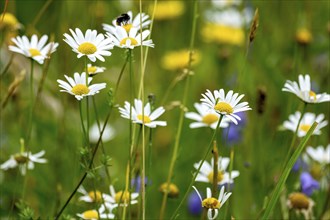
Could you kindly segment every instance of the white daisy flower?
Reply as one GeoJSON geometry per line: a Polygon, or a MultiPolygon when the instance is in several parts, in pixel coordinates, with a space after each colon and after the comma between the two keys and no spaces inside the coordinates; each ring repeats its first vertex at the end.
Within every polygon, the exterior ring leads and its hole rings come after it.
{"type": "MultiPolygon", "coordinates": [[[[231,172],[231,176],[230,178],[230,173],[226,172],[226,170],[230,162],[230,159],[225,157],[221,158],[221,156],[218,160],[218,169],[217,184],[220,185],[230,183],[230,184],[234,182],[233,179],[239,176],[239,171],[234,170],[231,172]]],[[[196,181],[201,182],[213,183],[213,179],[214,173],[213,174],[214,161],[212,157],[211,162],[211,164],[206,161],[205,160],[196,178],[196,181]]],[[[195,169],[198,169],[199,166],[202,161],[199,162],[194,164],[195,169]]]]}
{"type": "Polygon", "coordinates": [[[220,8],[224,8],[233,6],[237,6],[241,5],[242,1],[243,0],[211,0],[211,1],[213,5],[214,6],[220,8]]]}
{"type": "Polygon", "coordinates": [[[119,204],[121,206],[127,206],[130,199],[130,204],[137,204],[138,202],[137,198],[139,195],[139,193],[133,192],[135,193],[131,193],[128,191],[122,191],[116,192],[113,186],[111,184],[110,187],[110,193],[111,199],[115,201],[115,204],[119,204]]]}
{"type": "Polygon", "coordinates": [[[246,8],[243,12],[241,12],[235,9],[229,9],[222,11],[207,11],[205,16],[210,22],[225,26],[236,28],[242,28],[245,26],[249,25],[253,17],[253,13],[251,9],[246,8]]]}
{"type": "Polygon", "coordinates": [[[107,32],[114,35],[116,31],[116,27],[118,26],[122,26],[128,33],[132,27],[135,28],[140,29],[140,26],[142,26],[142,27],[142,29],[147,27],[151,22],[151,20],[149,20],[149,15],[147,15],[144,13],[140,13],[135,16],[133,20],[133,15],[131,11],[129,11],[125,14],[123,14],[118,17],[112,21],[112,25],[106,24],[101,24],[103,25],[103,29],[107,32]],[[142,25],[141,25],[141,21],[142,23],[142,25]]]}
{"type": "Polygon", "coordinates": [[[71,46],[73,51],[77,53],[78,53],[77,57],[80,58],[83,56],[87,56],[92,62],[95,62],[97,58],[98,59],[104,62],[106,60],[102,57],[105,56],[110,56],[112,52],[108,51],[113,48],[112,40],[109,38],[105,38],[103,34],[99,33],[99,35],[96,30],[92,30],[88,29],[85,34],[85,37],[82,32],[79,28],[76,28],[74,32],[71,28],[70,31],[72,35],[72,36],[66,33],[64,35],[65,39],[63,39],[65,42],[71,46]]]}
{"type": "Polygon", "coordinates": [[[150,34],[150,30],[145,30],[141,33],[137,33],[139,29],[135,28],[131,28],[129,32],[126,31],[124,27],[118,26],[117,26],[114,34],[108,33],[110,32],[107,33],[108,37],[112,39],[115,46],[122,48],[126,48],[133,49],[138,46],[143,46],[154,47],[154,45],[151,39],[147,40],[145,40],[150,34]]]}
{"type": "Polygon", "coordinates": [[[106,207],[105,208],[104,204],[97,210],[88,210],[82,213],[77,213],[76,215],[82,219],[87,220],[91,220],[108,219],[114,219],[115,217],[115,216],[112,212],[112,210],[116,207],[117,207],[116,205],[112,205],[107,203],[105,203],[106,207]],[[107,208],[107,212],[106,210],[107,208]]]}
{"type": "Polygon", "coordinates": [[[314,103],[329,102],[330,100],[330,95],[326,93],[317,94],[313,91],[311,89],[311,84],[310,77],[307,73],[304,78],[303,74],[298,76],[299,84],[297,82],[293,81],[287,80],[282,91],[290,92],[294,94],[300,98],[302,100],[307,103],[314,103]]]}
{"type": "MultiPolygon", "coordinates": [[[[97,143],[99,138],[100,137],[102,128],[103,128],[104,122],[100,121],[99,123],[100,125],[99,127],[97,123],[94,123],[91,127],[89,131],[89,137],[91,142],[93,143],[97,143]]],[[[115,137],[116,133],[115,129],[111,126],[107,124],[103,133],[102,137],[102,141],[103,143],[107,142],[111,140],[115,137]]]]}
{"type": "Polygon", "coordinates": [[[65,74],[65,77],[69,83],[59,79],[56,81],[59,83],[59,87],[63,88],[65,90],[59,90],[62,92],[66,92],[72,95],[74,95],[77,100],[79,100],[83,99],[83,97],[87,96],[91,96],[97,94],[100,90],[105,88],[106,87],[106,83],[101,83],[90,85],[89,85],[92,80],[92,77],[88,77],[88,82],[86,86],[86,74],[84,71],[80,76],[79,73],[74,73],[74,78],[66,76],[65,74]]]}
{"type": "Polygon", "coordinates": [[[196,188],[197,187],[193,186],[194,189],[198,195],[200,199],[202,207],[207,209],[207,216],[209,220],[211,219],[212,220],[217,218],[218,214],[218,209],[220,209],[232,194],[231,192],[227,193],[224,192],[225,187],[223,185],[220,191],[218,199],[212,197],[212,193],[210,188],[208,186],[206,190],[207,192],[207,198],[206,198],[203,200],[199,192],[196,188]],[[214,212],[214,215],[211,213],[214,212]]]}
{"type": "Polygon", "coordinates": [[[12,38],[12,40],[15,44],[15,46],[10,45],[9,48],[11,51],[22,54],[27,57],[29,57],[36,61],[40,64],[43,64],[45,59],[49,58],[49,54],[55,52],[57,47],[58,47],[58,43],[52,42],[51,42],[46,45],[47,39],[48,41],[48,35],[43,35],[38,41],[38,37],[35,35],[33,35],[30,42],[26,35],[21,37],[19,36],[15,37],[17,38],[12,38]]]}
{"type": "Polygon", "coordinates": [[[12,168],[19,167],[19,169],[22,175],[25,175],[26,173],[26,169],[30,170],[34,169],[34,163],[46,163],[47,161],[46,159],[42,158],[41,158],[45,153],[45,151],[43,150],[38,153],[34,154],[33,154],[30,152],[23,152],[13,155],[11,155],[9,160],[0,165],[0,169],[5,170],[11,169],[12,168]]]}
{"type": "Polygon", "coordinates": [[[89,192],[88,193],[82,185],[78,188],[78,190],[77,191],[82,194],[84,195],[79,197],[79,201],[82,201],[90,203],[95,203],[93,202],[99,203],[103,203],[103,201],[111,202],[114,203],[114,200],[111,199],[110,195],[109,195],[102,193],[98,190],[93,190],[89,192]]]}
{"type": "MultiPolygon", "coordinates": [[[[143,109],[143,104],[141,100],[135,99],[134,102],[134,106],[132,106],[132,110],[131,117],[133,123],[143,124],[148,127],[153,128],[157,126],[165,126],[168,124],[164,121],[154,121],[165,112],[165,110],[162,106],[157,108],[152,113],[151,110],[150,103],[147,103],[144,108],[144,116],[142,113],[143,109]]],[[[121,117],[128,119],[130,119],[130,110],[131,108],[130,103],[126,101],[125,104],[124,108],[119,108],[120,114],[121,112],[121,117]]]]}
{"type": "Polygon", "coordinates": [[[239,104],[238,104],[240,100],[244,97],[244,94],[240,95],[240,97],[238,93],[234,93],[231,89],[225,96],[225,93],[223,89],[219,89],[221,90],[214,90],[213,94],[209,89],[205,94],[202,94],[203,98],[201,100],[202,104],[206,105],[209,109],[215,110],[218,113],[223,115],[228,118],[233,122],[236,124],[238,124],[237,120],[241,120],[241,119],[236,113],[244,111],[251,110],[252,109],[248,106],[248,102],[243,102],[239,104]]]}
{"type": "Polygon", "coordinates": [[[314,148],[310,146],[307,147],[306,151],[309,156],[315,161],[316,161],[321,164],[330,164],[330,144],[328,144],[327,148],[322,147],[324,146],[319,146],[316,148],[314,148]]]}
{"type": "MultiPolygon", "coordinates": [[[[323,119],[325,118],[324,114],[319,114],[317,117],[314,113],[310,113],[306,112],[303,116],[299,126],[297,134],[299,138],[305,136],[312,125],[315,121],[319,123],[316,127],[313,133],[313,135],[320,135],[321,133],[321,128],[325,127],[328,123],[329,122],[323,119]]],[[[296,113],[289,116],[289,120],[284,122],[283,125],[284,129],[289,130],[295,132],[296,129],[298,125],[299,120],[301,116],[301,114],[298,110],[296,113]]]]}
{"type": "MultiPolygon", "coordinates": [[[[192,123],[191,123],[189,127],[192,128],[209,127],[213,129],[216,129],[217,124],[219,120],[219,116],[214,110],[210,110],[207,106],[204,105],[199,103],[195,103],[194,106],[196,109],[198,113],[192,112],[185,113],[185,117],[197,121],[192,123]]],[[[229,119],[225,118],[220,122],[220,127],[225,128],[229,126],[229,119]]]]}
{"type": "Polygon", "coordinates": [[[99,73],[101,73],[105,71],[107,69],[104,67],[94,66],[91,64],[87,64],[88,75],[91,76],[93,76],[99,73]]]}

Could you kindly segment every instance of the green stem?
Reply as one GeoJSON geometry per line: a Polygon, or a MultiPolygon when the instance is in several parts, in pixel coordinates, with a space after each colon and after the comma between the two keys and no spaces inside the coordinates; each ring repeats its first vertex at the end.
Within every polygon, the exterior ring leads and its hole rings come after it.
{"type": "Polygon", "coordinates": [[[306,135],[300,143],[296,150],[294,152],[287,164],[279,179],[279,180],[272,194],[269,202],[267,205],[266,209],[262,218],[263,220],[268,219],[280,195],[286,181],[289,175],[294,164],[300,155],[312,134],[318,124],[317,122],[314,122],[312,126],[309,130],[306,135]]]}
{"type": "Polygon", "coordinates": [[[217,198],[218,180],[218,171],[219,173],[218,166],[218,157],[219,159],[217,144],[216,140],[214,140],[213,147],[213,152],[212,150],[213,156],[213,178],[212,187],[213,185],[212,192],[212,196],[216,198],[217,198]]]}
{"type": "Polygon", "coordinates": [[[297,135],[301,121],[303,117],[306,110],[307,104],[308,103],[304,102],[303,110],[302,110],[300,118],[299,118],[297,126],[295,131],[290,145],[289,150],[286,155],[282,169],[283,170],[286,165],[288,161],[294,146],[297,136],[297,135]]]}
{"type": "Polygon", "coordinates": [[[83,117],[82,106],[81,101],[78,101],[79,103],[80,119],[82,128],[84,136],[84,140],[87,141],[87,136],[86,129],[84,124],[83,117]]]}
{"type": "Polygon", "coordinates": [[[30,108],[29,115],[28,128],[26,138],[26,146],[29,146],[29,142],[31,135],[32,130],[33,112],[33,103],[34,99],[33,94],[33,81],[34,63],[33,59],[31,59],[31,63],[30,80],[30,108]]]}
{"type": "Polygon", "coordinates": [[[225,115],[220,114],[220,117],[215,130],[213,133],[211,140],[207,148],[207,150],[204,155],[199,165],[199,166],[194,174],[192,179],[182,199],[177,208],[173,214],[171,218],[171,219],[175,219],[178,212],[183,203],[188,195],[189,192],[194,183],[197,176],[203,164],[206,159],[212,148],[213,141],[214,141],[218,130],[221,122],[224,116],[225,115]]]}
{"type": "MultiPolygon", "coordinates": [[[[179,148],[179,144],[182,130],[184,115],[184,109],[183,109],[186,103],[187,98],[190,79],[189,74],[186,79],[183,97],[182,100],[182,104],[183,108],[181,110],[180,116],[178,124],[178,129],[177,134],[175,138],[175,142],[172,156],[170,164],[169,171],[167,179],[167,188],[164,193],[160,212],[160,220],[163,220],[165,212],[168,194],[170,184],[174,169],[175,163],[177,159],[177,156],[179,148]]],[[[192,29],[190,41],[189,55],[188,68],[188,73],[191,69],[192,63],[192,58],[195,39],[196,28],[197,24],[198,12],[198,1],[194,0],[194,13],[192,25],[192,29]]]]}

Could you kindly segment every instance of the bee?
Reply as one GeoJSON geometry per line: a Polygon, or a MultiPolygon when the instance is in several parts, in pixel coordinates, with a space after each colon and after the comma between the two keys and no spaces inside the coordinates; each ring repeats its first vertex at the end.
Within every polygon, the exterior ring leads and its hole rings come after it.
{"type": "Polygon", "coordinates": [[[116,18],[116,23],[119,27],[120,26],[128,24],[129,20],[130,20],[130,16],[128,14],[124,13],[122,14],[116,18]]]}

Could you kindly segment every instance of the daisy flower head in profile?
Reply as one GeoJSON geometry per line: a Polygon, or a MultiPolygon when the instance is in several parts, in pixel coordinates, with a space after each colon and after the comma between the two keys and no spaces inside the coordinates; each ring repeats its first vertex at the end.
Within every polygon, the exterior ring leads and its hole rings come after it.
{"type": "Polygon", "coordinates": [[[101,206],[98,210],[92,209],[94,210],[89,210],[85,211],[82,213],[77,213],[76,215],[82,219],[86,220],[90,220],[109,219],[114,219],[115,217],[116,216],[112,213],[113,209],[117,207],[117,205],[106,203],[105,203],[101,205],[101,206]]]}
{"type": "Polygon", "coordinates": [[[251,109],[248,104],[248,102],[244,102],[240,103],[239,102],[244,96],[244,94],[240,95],[238,93],[234,93],[231,89],[226,95],[223,89],[219,89],[221,90],[214,90],[213,94],[209,89],[206,93],[202,94],[202,97],[201,102],[209,108],[214,110],[219,114],[224,116],[229,119],[237,125],[238,121],[236,120],[241,120],[241,118],[235,113],[246,111],[251,109]]]}
{"type": "MultiPolygon", "coordinates": [[[[316,116],[314,113],[310,113],[308,112],[303,115],[303,116],[299,125],[298,131],[297,133],[298,137],[304,137],[312,126],[315,121],[319,123],[318,124],[314,130],[312,135],[320,135],[321,133],[321,129],[327,125],[328,121],[323,119],[325,118],[324,114],[320,114],[316,116]]],[[[285,130],[290,130],[294,132],[295,132],[298,125],[301,114],[298,110],[296,113],[289,116],[289,120],[285,121],[284,122],[282,126],[285,130]]]]}
{"type": "Polygon", "coordinates": [[[12,42],[13,41],[15,45],[11,45],[9,46],[9,50],[14,52],[19,53],[36,61],[40,64],[43,64],[45,59],[48,58],[51,53],[55,52],[57,47],[58,47],[58,43],[52,42],[51,42],[46,45],[47,39],[48,41],[48,37],[47,35],[43,35],[38,41],[38,39],[37,35],[32,35],[31,40],[29,40],[27,36],[21,36],[23,37],[17,36],[16,38],[12,38],[12,42]]]}
{"type": "Polygon", "coordinates": [[[231,193],[224,192],[225,188],[226,187],[222,186],[220,191],[218,199],[212,197],[212,193],[210,188],[208,186],[206,190],[207,197],[203,201],[202,197],[199,192],[196,188],[197,187],[193,186],[194,189],[198,195],[201,202],[202,207],[206,209],[207,209],[207,216],[209,220],[212,220],[217,218],[218,214],[218,210],[221,208],[231,195],[233,193],[229,192],[231,193]],[[214,216],[213,214],[212,212],[214,212],[214,216]]]}
{"type": "MultiPolygon", "coordinates": [[[[218,166],[217,185],[221,185],[229,183],[233,183],[233,179],[239,176],[240,172],[235,170],[231,171],[231,175],[228,171],[227,173],[226,170],[230,162],[230,159],[225,157],[221,158],[221,156],[218,160],[218,166]]],[[[206,162],[205,160],[196,178],[196,181],[201,182],[213,183],[214,173],[213,174],[214,161],[212,157],[211,162],[211,163],[206,162]]],[[[199,162],[194,164],[194,168],[197,169],[202,161],[199,162]]]]}
{"type": "Polygon", "coordinates": [[[131,28],[128,33],[123,26],[117,26],[115,31],[113,34],[108,32],[107,31],[107,36],[112,39],[114,45],[118,47],[123,48],[134,49],[134,48],[142,45],[143,46],[154,47],[153,41],[151,39],[147,40],[146,39],[150,34],[150,30],[145,30],[141,32],[143,33],[138,33],[139,28],[131,28]]]}
{"type": "Polygon", "coordinates": [[[299,97],[300,99],[306,103],[314,103],[329,102],[330,100],[330,95],[326,93],[317,94],[313,91],[311,89],[311,82],[310,77],[307,73],[305,76],[301,75],[299,75],[298,79],[298,83],[294,81],[287,80],[282,91],[284,91],[292,93],[299,97]]]}
{"type": "Polygon", "coordinates": [[[84,35],[80,29],[76,28],[74,32],[72,29],[70,29],[71,35],[70,35],[66,33],[64,35],[65,39],[62,39],[73,48],[71,50],[78,54],[77,57],[80,58],[83,56],[87,56],[90,61],[95,62],[97,58],[98,59],[103,62],[106,60],[102,57],[105,56],[109,56],[112,54],[109,50],[113,49],[112,39],[108,38],[107,38],[101,33],[98,34],[96,30],[92,30],[88,29],[84,35]]]}
{"type": "Polygon", "coordinates": [[[120,110],[121,117],[128,119],[132,118],[131,119],[134,123],[143,124],[148,127],[153,128],[157,126],[165,126],[168,124],[164,121],[156,121],[157,118],[162,115],[165,111],[164,107],[159,107],[153,111],[151,111],[151,107],[149,101],[145,106],[143,110],[143,105],[142,100],[136,99],[134,101],[134,106],[130,107],[132,106],[131,105],[130,103],[126,101],[124,107],[124,108],[119,107],[119,112],[120,110]],[[132,107],[132,112],[130,114],[130,111],[132,107]]]}
{"type": "Polygon", "coordinates": [[[91,64],[87,64],[88,75],[90,76],[94,76],[98,74],[99,73],[101,73],[105,71],[107,69],[104,67],[95,66],[91,64]]]}
{"type": "MultiPolygon", "coordinates": [[[[191,128],[209,127],[213,129],[216,129],[217,124],[219,120],[219,116],[215,111],[215,110],[210,109],[206,106],[200,103],[195,103],[194,106],[196,108],[197,112],[191,112],[185,113],[185,117],[196,121],[197,122],[193,122],[188,126],[191,128]]],[[[220,127],[225,128],[229,126],[229,119],[226,118],[221,121],[220,126],[220,127]]]]}
{"type": "Polygon", "coordinates": [[[65,74],[65,78],[66,78],[68,82],[58,79],[57,82],[59,83],[59,87],[64,88],[59,92],[65,92],[75,96],[76,99],[80,101],[83,97],[87,96],[91,96],[97,94],[100,90],[105,88],[106,87],[106,83],[101,83],[89,85],[92,80],[92,77],[88,77],[88,79],[86,79],[86,74],[84,71],[81,75],[78,73],[74,73],[74,78],[66,76],[65,74]]]}
{"type": "Polygon", "coordinates": [[[107,200],[110,196],[100,192],[99,190],[93,190],[89,192],[87,192],[83,186],[80,186],[77,191],[83,195],[79,197],[79,201],[82,201],[90,203],[102,203],[102,202],[107,200]]]}
{"type": "Polygon", "coordinates": [[[300,214],[300,213],[304,215],[305,219],[314,219],[312,216],[313,211],[313,207],[315,204],[315,202],[313,200],[303,193],[298,192],[294,192],[288,195],[287,204],[288,208],[293,210],[297,213],[295,214],[300,214]]]}
{"type": "MultiPolygon", "coordinates": [[[[139,203],[138,202],[137,198],[139,195],[140,194],[136,192],[132,193],[128,192],[130,191],[122,191],[116,192],[113,186],[111,184],[110,187],[110,192],[111,200],[116,202],[114,203],[121,206],[128,206],[129,200],[131,205],[139,203]]],[[[112,203],[111,201],[110,203],[112,203]]]]}
{"type": "Polygon", "coordinates": [[[145,28],[151,23],[151,20],[149,19],[149,15],[148,15],[144,13],[138,13],[133,19],[133,15],[132,11],[127,11],[129,12],[125,13],[122,14],[112,21],[112,25],[106,24],[102,24],[103,28],[105,31],[110,33],[113,34],[116,32],[116,27],[118,26],[122,26],[128,33],[132,27],[135,28],[139,29],[140,27],[145,28]]]}
{"type": "Polygon", "coordinates": [[[34,154],[33,154],[30,152],[24,152],[18,153],[14,155],[11,155],[9,160],[5,161],[4,163],[0,165],[0,169],[5,170],[11,169],[12,168],[19,167],[19,169],[22,175],[25,175],[28,168],[28,170],[30,170],[34,169],[34,163],[46,163],[47,161],[46,159],[42,158],[41,158],[45,153],[45,151],[43,150],[38,153],[34,154]]]}
{"type": "Polygon", "coordinates": [[[312,159],[320,164],[325,165],[329,165],[330,163],[330,145],[329,143],[325,149],[322,145],[321,147],[321,145],[315,148],[311,147],[313,146],[308,146],[306,149],[307,155],[311,157],[312,159]]]}

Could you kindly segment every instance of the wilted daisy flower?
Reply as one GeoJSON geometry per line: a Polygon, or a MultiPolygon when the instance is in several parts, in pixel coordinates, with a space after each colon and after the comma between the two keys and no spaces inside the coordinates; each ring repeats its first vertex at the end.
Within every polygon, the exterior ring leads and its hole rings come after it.
{"type": "Polygon", "coordinates": [[[76,28],[74,32],[71,28],[70,31],[72,35],[72,36],[66,33],[64,35],[65,39],[62,39],[73,48],[71,49],[78,54],[77,57],[80,58],[83,56],[87,56],[92,62],[95,62],[97,58],[98,59],[104,62],[106,60],[102,57],[105,56],[110,56],[112,52],[108,51],[113,48],[112,40],[109,38],[105,38],[103,34],[101,33],[98,34],[96,30],[92,30],[88,29],[85,34],[85,37],[82,32],[79,28],[76,28]]]}
{"type": "Polygon", "coordinates": [[[100,90],[105,88],[106,87],[106,83],[101,83],[90,85],[89,85],[92,80],[92,77],[88,77],[88,85],[86,85],[86,74],[84,71],[80,76],[79,73],[74,73],[74,78],[66,76],[65,74],[65,77],[69,83],[59,79],[56,81],[59,83],[59,87],[63,88],[65,90],[59,90],[62,92],[66,92],[72,95],[74,95],[77,100],[79,100],[83,99],[83,97],[97,94],[100,90]]]}
{"type": "Polygon", "coordinates": [[[130,112],[131,106],[130,108],[130,103],[126,101],[125,104],[124,108],[119,108],[120,114],[121,112],[121,117],[128,119],[130,119],[130,117],[133,122],[134,123],[143,124],[148,127],[153,128],[157,126],[165,126],[168,124],[164,121],[154,121],[166,111],[163,107],[159,107],[152,112],[151,111],[150,103],[147,103],[144,108],[144,115],[142,114],[143,110],[143,104],[141,100],[135,99],[134,102],[134,106],[132,106],[132,111],[131,116],[130,116],[130,112]]]}
{"type": "Polygon", "coordinates": [[[109,38],[113,39],[113,44],[118,47],[122,48],[126,48],[133,49],[138,46],[143,46],[154,47],[154,45],[151,39],[147,40],[145,40],[150,34],[150,30],[145,30],[141,33],[137,33],[139,29],[135,28],[131,28],[129,32],[126,31],[124,27],[118,26],[117,26],[115,31],[116,32],[112,34],[108,32],[107,34],[109,38]],[[142,43],[141,40],[141,34],[142,36],[142,43]]]}
{"type": "Polygon", "coordinates": [[[223,185],[220,191],[218,199],[212,197],[212,193],[210,188],[208,186],[206,191],[207,197],[207,198],[203,200],[200,194],[197,189],[193,186],[194,189],[198,195],[200,199],[202,207],[203,207],[208,210],[207,213],[208,220],[209,219],[216,219],[216,218],[218,215],[218,209],[220,209],[224,204],[230,196],[233,193],[229,192],[231,193],[224,192],[225,187],[223,185]],[[211,213],[214,212],[214,215],[211,213]]]}
{"type": "MultiPolygon", "coordinates": [[[[89,137],[91,142],[93,143],[97,143],[101,133],[102,127],[103,129],[104,122],[101,121],[99,122],[100,126],[96,123],[94,123],[91,127],[89,131],[89,137]]],[[[107,142],[111,140],[115,137],[116,133],[114,128],[108,124],[107,124],[103,133],[102,138],[102,142],[107,142]]]]}
{"type": "Polygon", "coordinates": [[[171,198],[177,198],[179,196],[179,192],[180,192],[178,187],[175,184],[171,183],[168,185],[166,181],[165,183],[161,184],[160,188],[159,186],[159,191],[163,193],[164,195],[168,188],[168,192],[167,196],[171,198]]]}
{"type": "Polygon", "coordinates": [[[165,20],[172,19],[176,18],[180,16],[184,13],[185,9],[185,7],[184,2],[178,1],[159,1],[158,3],[157,1],[157,6],[154,10],[153,4],[152,3],[149,7],[149,13],[153,15],[153,11],[156,10],[155,13],[154,19],[157,20],[165,20]]]}
{"type": "Polygon", "coordinates": [[[326,93],[318,94],[311,90],[311,84],[310,77],[307,73],[304,78],[304,76],[303,75],[299,75],[299,86],[297,82],[293,81],[287,80],[282,91],[290,92],[294,94],[300,98],[302,100],[307,103],[314,103],[329,102],[330,100],[330,95],[326,93]]]}
{"type": "Polygon", "coordinates": [[[17,18],[12,14],[7,12],[5,13],[0,14],[0,30],[6,30],[13,31],[21,28],[23,26],[18,22],[17,18]]]}
{"type": "Polygon", "coordinates": [[[122,14],[112,21],[112,25],[106,24],[102,24],[105,31],[111,33],[111,34],[115,34],[116,30],[116,26],[122,26],[128,33],[132,27],[135,28],[140,29],[141,25],[142,27],[142,29],[148,26],[151,22],[151,20],[149,20],[149,15],[148,15],[144,13],[138,13],[133,20],[133,15],[131,11],[129,11],[125,14],[122,14]],[[142,21],[142,25],[141,23],[142,21]]]}
{"type": "Polygon", "coordinates": [[[313,219],[312,216],[313,210],[312,210],[314,205],[315,205],[314,201],[308,197],[304,194],[302,193],[296,192],[290,194],[287,201],[287,207],[288,205],[289,209],[293,209],[295,210],[297,214],[301,213],[304,215],[305,219],[313,219]]]}
{"type": "Polygon", "coordinates": [[[315,161],[321,164],[328,165],[326,164],[330,164],[330,144],[328,144],[327,148],[322,147],[324,146],[319,146],[316,148],[314,148],[310,146],[307,147],[306,151],[309,156],[315,161]]]}
{"type": "Polygon", "coordinates": [[[58,45],[58,43],[51,42],[46,45],[45,45],[48,39],[48,35],[43,35],[38,41],[38,37],[34,34],[31,38],[31,42],[26,36],[19,37],[21,36],[17,36],[16,38],[12,38],[12,40],[15,44],[15,46],[10,45],[9,48],[11,51],[22,54],[27,57],[29,57],[36,61],[40,64],[43,64],[45,59],[48,58],[48,54],[55,52],[58,45]]]}
{"type": "MultiPolygon", "coordinates": [[[[239,176],[239,171],[235,170],[231,171],[231,176],[230,178],[230,173],[226,172],[226,170],[230,162],[230,159],[225,157],[221,158],[221,156],[218,160],[218,166],[217,185],[221,185],[229,183],[233,183],[233,179],[239,176]]],[[[213,174],[214,161],[212,157],[211,162],[211,164],[206,161],[205,160],[196,178],[196,181],[203,182],[213,183],[214,173],[213,174]]],[[[199,166],[202,161],[199,162],[194,164],[195,169],[198,169],[199,166]]]]}
{"type": "Polygon", "coordinates": [[[34,154],[33,154],[30,152],[24,152],[18,153],[14,155],[11,155],[9,160],[0,165],[0,169],[5,170],[11,169],[12,168],[19,167],[19,169],[22,175],[25,175],[26,173],[26,169],[32,170],[33,168],[34,170],[34,163],[46,163],[47,161],[46,159],[42,158],[41,158],[45,153],[45,151],[43,150],[38,153],[34,154]]]}
{"type": "MultiPolygon", "coordinates": [[[[84,201],[90,203],[94,202],[97,203],[103,203],[101,202],[105,201],[109,200],[110,196],[111,195],[109,195],[102,193],[98,190],[93,190],[89,192],[87,192],[83,186],[81,186],[78,188],[78,192],[84,195],[79,197],[79,201],[84,201]]],[[[112,200],[111,200],[111,201],[115,202],[112,200]]]]}
{"type": "Polygon", "coordinates": [[[136,193],[131,193],[128,191],[122,191],[116,192],[113,186],[111,184],[110,186],[110,194],[111,198],[115,201],[115,203],[120,205],[121,206],[127,206],[129,201],[130,201],[130,204],[134,204],[138,203],[137,197],[139,196],[139,193],[135,192],[136,193]]]}
{"type": "MultiPolygon", "coordinates": [[[[164,57],[162,59],[162,67],[165,69],[174,71],[177,70],[181,70],[188,67],[189,59],[189,57],[190,55],[188,50],[180,50],[178,51],[173,51],[166,53],[164,57]]],[[[199,63],[200,62],[200,58],[201,56],[199,51],[194,51],[192,55],[192,65],[195,65],[199,63]]]]}
{"type": "Polygon", "coordinates": [[[225,93],[223,89],[219,89],[221,90],[214,90],[213,94],[212,92],[208,90],[205,94],[202,94],[203,98],[201,100],[202,104],[205,104],[209,109],[213,109],[214,110],[218,113],[223,115],[228,118],[233,122],[236,124],[238,124],[237,120],[241,120],[241,119],[236,113],[244,111],[251,110],[252,109],[248,106],[248,102],[243,102],[239,104],[238,104],[240,100],[244,97],[244,95],[240,95],[240,97],[238,93],[234,93],[231,89],[225,96],[225,93]]]}
{"type": "MultiPolygon", "coordinates": [[[[192,123],[191,123],[189,127],[191,128],[208,127],[213,128],[211,129],[216,129],[217,124],[219,120],[219,116],[215,111],[215,110],[210,109],[205,105],[199,103],[195,103],[194,106],[196,109],[198,113],[192,112],[185,113],[185,117],[197,121],[192,123]]],[[[225,128],[229,126],[229,119],[226,118],[221,121],[220,126],[220,127],[225,128]]]]}
{"type": "Polygon", "coordinates": [[[91,64],[87,64],[88,75],[91,76],[93,76],[99,73],[105,72],[103,71],[107,68],[104,67],[94,66],[91,64]]]}
{"type": "MultiPolygon", "coordinates": [[[[321,128],[325,127],[328,123],[329,122],[323,119],[325,118],[324,114],[319,114],[317,117],[314,113],[310,113],[306,112],[303,116],[299,126],[297,134],[299,138],[305,136],[312,125],[315,121],[319,123],[313,132],[313,135],[320,135],[321,133],[321,128]]],[[[301,114],[298,110],[296,113],[289,116],[289,120],[284,122],[283,124],[283,128],[295,132],[296,129],[300,118],[301,114]]]]}

